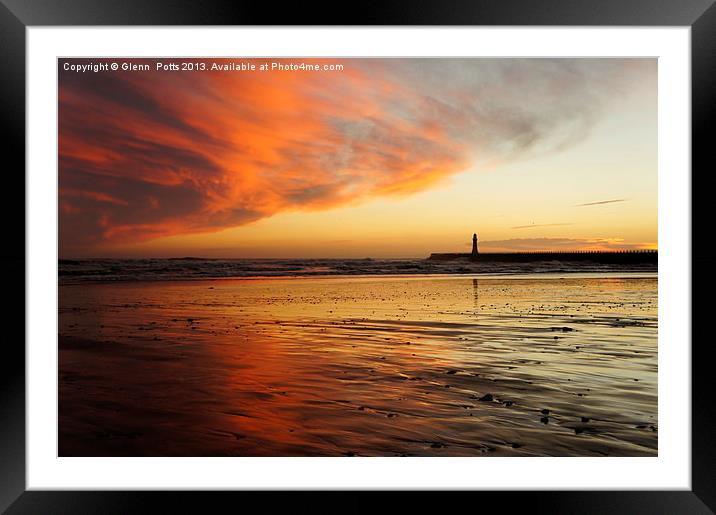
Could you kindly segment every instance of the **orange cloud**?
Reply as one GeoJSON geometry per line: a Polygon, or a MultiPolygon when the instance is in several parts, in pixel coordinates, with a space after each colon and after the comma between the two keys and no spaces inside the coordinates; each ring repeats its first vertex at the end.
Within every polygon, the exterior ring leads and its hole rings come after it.
{"type": "MultiPolygon", "coordinates": [[[[486,159],[508,157],[530,149],[538,151],[563,146],[591,122],[592,109],[577,104],[595,96],[580,83],[584,76],[554,64],[555,82],[531,85],[529,102],[521,108],[514,103],[525,96],[496,87],[506,80],[524,81],[532,64],[515,67],[513,62],[434,60],[351,60],[303,59],[313,64],[344,64],[344,71],[316,72],[184,72],[168,71],[79,73],[64,70],[64,63],[114,62],[108,59],[59,60],[59,127],[60,253],[81,254],[112,245],[174,235],[214,231],[245,224],[283,211],[325,209],[378,196],[402,196],[425,190],[470,167],[478,154],[486,159]],[[559,137],[564,124],[583,128],[559,137]],[[576,84],[576,94],[565,93],[564,80],[576,84]]],[[[229,63],[231,59],[200,59],[205,63],[229,63]]]]}
{"type": "Polygon", "coordinates": [[[117,205],[128,205],[127,201],[113,197],[109,194],[87,190],[82,190],[70,188],[63,188],[59,190],[60,197],[81,197],[93,200],[97,202],[105,202],[117,205]]]}

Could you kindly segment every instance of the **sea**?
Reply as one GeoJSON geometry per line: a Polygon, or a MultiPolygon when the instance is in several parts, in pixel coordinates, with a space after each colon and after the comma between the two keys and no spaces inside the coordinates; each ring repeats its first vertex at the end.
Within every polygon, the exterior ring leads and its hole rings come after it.
{"type": "Polygon", "coordinates": [[[167,281],[203,279],[270,277],[409,275],[480,275],[570,273],[592,273],[657,272],[657,265],[652,263],[630,264],[607,264],[582,261],[576,262],[553,260],[524,263],[492,262],[473,262],[466,260],[434,261],[423,258],[392,259],[215,259],[191,257],[176,258],[116,259],[60,259],[58,265],[59,284],[70,284],[92,282],[167,281]]]}

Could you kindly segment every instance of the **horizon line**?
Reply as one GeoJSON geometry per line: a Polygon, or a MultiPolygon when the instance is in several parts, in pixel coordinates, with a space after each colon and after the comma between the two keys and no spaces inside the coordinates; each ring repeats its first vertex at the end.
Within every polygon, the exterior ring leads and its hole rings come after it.
{"type": "MultiPolygon", "coordinates": [[[[362,257],[332,257],[328,256],[316,257],[242,257],[238,256],[228,257],[180,256],[142,256],[128,257],[110,256],[58,257],[58,261],[98,260],[113,259],[140,260],[145,259],[200,260],[230,260],[234,259],[261,260],[288,260],[311,259],[350,260],[372,260],[376,259],[391,260],[427,259],[432,255],[461,255],[470,256],[472,252],[432,252],[427,257],[415,256],[381,257],[366,256],[362,257]]],[[[644,248],[646,249],[613,249],[609,250],[599,249],[580,249],[570,250],[564,249],[552,250],[548,249],[509,251],[481,251],[477,255],[512,254],[588,254],[649,253],[658,253],[658,249],[644,248]]]]}

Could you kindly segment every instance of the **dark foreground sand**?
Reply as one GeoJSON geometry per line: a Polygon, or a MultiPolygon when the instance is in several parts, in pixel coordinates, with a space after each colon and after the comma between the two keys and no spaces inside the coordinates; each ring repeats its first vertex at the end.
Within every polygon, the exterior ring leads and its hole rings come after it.
{"type": "Polygon", "coordinates": [[[657,286],[656,274],[633,276],[593,276],[473,278],[469,277],[389,277],[264,280],[231,280],[60,285],[59,350],[59,450],[60,456],[368,456],[652,456],[657,454],[657,286]]]}

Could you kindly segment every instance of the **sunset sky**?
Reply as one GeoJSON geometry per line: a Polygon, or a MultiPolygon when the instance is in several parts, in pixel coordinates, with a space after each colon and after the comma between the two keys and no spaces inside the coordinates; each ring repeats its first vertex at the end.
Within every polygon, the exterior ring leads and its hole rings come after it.
{"type": "Polygon", "coordinates": [[[59,59],[59,257],[424,257],[433,252],[469,252],[472,232],[478,232],[482,251],[657,248],[657,63],[655,59],[440,59],[291,59],[282,63],[342,64],[343,71],[154,71],[155,62],[270,63],[277,59],[132,59],[134,63],[150,64],[152,71],[66,72],[64,64],[116,62],[104,59],[59,59]]]}

